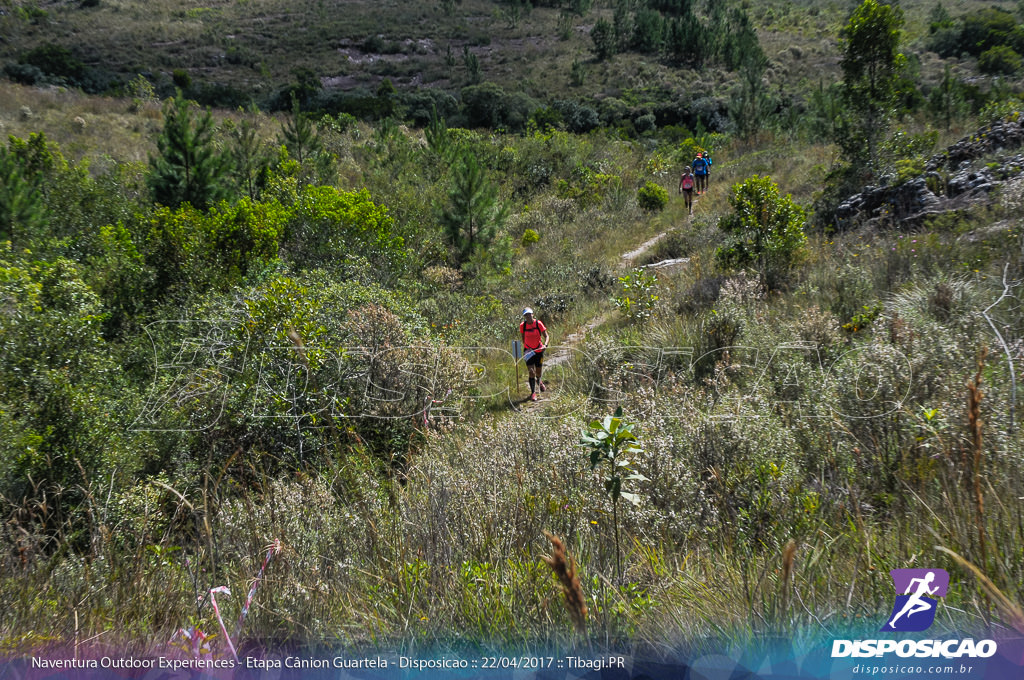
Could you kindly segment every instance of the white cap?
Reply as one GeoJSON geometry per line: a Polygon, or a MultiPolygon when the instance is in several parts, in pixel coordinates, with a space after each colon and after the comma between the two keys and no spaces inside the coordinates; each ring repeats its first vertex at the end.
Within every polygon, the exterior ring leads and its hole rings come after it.
{"type": "Polygon", "coordinates": [[[524,308],[524,309],[522,313],[524,316],[528,314],[533,314],[533,312],[532,308],[528,307],[524,308]]]}

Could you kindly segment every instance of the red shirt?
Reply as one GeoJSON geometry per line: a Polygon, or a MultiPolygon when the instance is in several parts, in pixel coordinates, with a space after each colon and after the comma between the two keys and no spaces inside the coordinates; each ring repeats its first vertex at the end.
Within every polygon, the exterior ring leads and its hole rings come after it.
{"type": "Polygon", "coordinates": [[[526,322],[521,322],[519,329],[523,338],[524,350],[539,350],[542,344],[541,339],[543,334],[546,333],[546,328],[541,321],[536,320],[530,325],[526,325],[526,322]]]}

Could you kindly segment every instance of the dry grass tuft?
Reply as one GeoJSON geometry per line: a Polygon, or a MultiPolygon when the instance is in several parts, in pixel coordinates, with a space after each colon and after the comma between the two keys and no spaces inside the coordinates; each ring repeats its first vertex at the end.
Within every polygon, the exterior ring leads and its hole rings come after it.
{"type": "Polygon", "coordinates": [[[972,459],[967,461],[968,467],[972,472],[972,483],[976,514],[976,519],[979,547],[983,565],[987,563],[987,554],[984,524],[984,502],[981,487],[981,477],[983,461],[983,421],[981,417],[980,405],[984,395],[981,389],[984,364],[988,349],[983,347],[977,360],[977,371],[973,381],[968,383],[968,421],[972,442],[971,450],[973,454],[972,459]]]}
{"type": "Polygon", "coordinates": [[[552,554],[542,556],[543,560],[551,567],[562,588],[566,601],[569,614],[577,631],[581,634],[586,634],[586,625],[587,609],[585,599],[576,569],[575,561],[567,555],[563,541],[545,530],[545,535],[552,544],[552,554]]]}
{"type": "Polygon", "coordinates": [[[1019,633],[1024,634],[1024,609],[1018,604],[1005,595],[978,567],[958,554],[942,546],[937,546],[936,549],[949,555],[960,565],[972,573],[978,580],[982,588],[993,601],[1004,617],[1007,624],[1019,633]]]}
{"type": "Polygon", "coordinates": [[[783,589],[783,612],[788,608],[788,601],[790,585],[797,548],[796,540],[790,538],[786,544],[783,551],[782,585],[783,589]]]}

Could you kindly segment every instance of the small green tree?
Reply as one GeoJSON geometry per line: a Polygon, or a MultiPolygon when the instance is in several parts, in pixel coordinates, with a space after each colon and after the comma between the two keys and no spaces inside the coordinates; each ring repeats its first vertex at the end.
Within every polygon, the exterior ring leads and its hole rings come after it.
{"type": "Polygon", "coordinates": [[[623,483],[631,481],[646,481],[646,477],[631,470],[631,463],[623,456],[634,455],[642,451],[633,430],[635,425],[622,420],[623,410],[620,405],[613,416],[607,416],[602,420],[594,420],[590,422],[587,429],[581,430],[580,446],[589,450],[592,471],[604,462],[609,469],[604,484],[606,492],[612,501],[615,543],[616,547],[616,571],[620,581],[622,576],[618,512],[619,499],[624,499],[636,505],[640,504],[640,498],[636,494],[623,491],[623,483]]]}
{"type": "Polygon", "coordinates": [[[593,5],[593,0],[570,0],[569,5],[569,10],[573,13],[579,16],[584,16],[589,12],[593,5]]]}
{"type": "Polygon", "coordinates": [[[0,146],[0,241],[11,241],[13,246],[22,247],[27,245],[26,241],[45,223],[46,212],[40,188],[39,174],[28,171],[16,154],[8,151],[7,147],[0,146]]]}
{"type": "Polygon", "coordinates": [[[282,141],[288,150],[290,156],[302,164],[321,150],[322,146],[318,131],[310,116],[302,112],[298,98],[293,95],[292,102],[292,115],[285,123],[282,130],[282,141]]]}
{"type": "Polygon", "coordinates": [[[375,277],[381,280],[392,280],[402,273],[406,256],[404,240],[397,233],[393,219],[385,206],[374,203],[368,191],[346,192],[331,186],[306,186],[297,196],[292,215],[282,238],[282,254],[294,267],[306,269],[344,267],[359,261],[368,263],[375,277]]]}
{"type": "Polygon", "coordinates": [[[781,197],[777,186],[770,177],[755,176],[733,186],[731,199],[732,213],[722,217],[719,222],[719,228],[729,234],[730,240],[716,251],[716,256],[720,264],[727,267],[756,267],[766,288],[775,288],[786,275],[803,250],[807,240],[803,230],[806,211],[788,195],[781,197]]]}
{"type": "Polygon", "coordinates": [[[635,9],[631,0],[615,0],[611,25],[614,40],[613,53],[617,53],[628,50],[633,40],[634,26],[633,13],[635,9]]]}
{"type": "Polygon", "coordinates": [[[563,8],[558,16],[557,30],[556,32],[560,40],[565,41],[569,40],[572,37],[574,21],[574,15],[569,11],[563,8]]]}
{"type": "Polygon", "coordinates": [[[438,115],[435,105],[432,109],[430,120],[424,131],[426,141],[430,150],[434,153],[442,160],[446,161],[450,160],[454,147],[451,135],[444,118],[438,115]]]}
{"type": "Polygon", "coordinates": [[[584,84],[586,77],[586,69],[583,63],[577,58],[575,58],[571,65],[570,78],[570,84],[578,88],[584,84]]]}
{"type": "Polygon", "coordinates": [[[451,48],[451,44],[449,43],[446,48],[445,61],[446,72],[449,79],[452,79],[454,68],[456,64],[456,60],[451,48]]]}
{"type": "Polygon", "coordinates": [[[479,58],[469,50],[469,45],[463,46],[463,61],[466,69],[468,82],[472,84],[480,83],[480,65],[479,58]]]}
{"type": "Polygon", "coordinates": [[[839,84],[832,84],[827,89],[820,80],[818,86],[811,92],[807,110],[804,116],[804,124],[813,138],[828,141],[837,139],[843,124],[844,109],[839,84]]]}
{"type": "Polygon", "coordinates": [[[227,175],[230,164],[229,157],[218,149],[214,142],[214,124],[209,110],[197,119],[193,117],[194,104],[183,97],[179,91],[178,96],[169,100],[164,109],[164,127],[157,141],[158,154],[150,158],[150,172],[147,183],[156,202],[171,208],[187,203],[200,210],[204,210],[228,195],[227,175]]]}
{"type": "Polygon", "coordinates": [[[770,107],[770,101],[762,80],[768,65],[768,60],[753,34],[745,33],[739,37],[738,61],[739,84],[729,108],[730,116],[736,125],[737,131],[742,138],[748,139],[764,126],[770,107]]]}
{"type": "Polygon", "coordinates": [[[268,177],[272,155],[258,135],[256,126],[252,120],[245,119],[230,132],[231,143],[229,151],[232,158],[232,174],[241,193],[251,199],[258,199],[260,192],[268,177]]]}
{"type": "Polygon", "coordinates": [[[507,216],[507,208],[498,195],[498,187],[489,181],[485,172],[472,153],[463,151],[455,161],[447,205],[441,208],[440,219],[446,230],[450,242],[455,249],[459,265],[464,264],[477,248],[486,248],[494,239],[507,216]]]}
{"type": "Polygon", "coordinates": [[[991,75],[1013,75],[1021,69],[1022,63],[1021,56],[1011,47],[1004,45],[997,45],[979,55],[978,67],[981,72],[991,75]]]}
{"type": "Polygon", "coordinates": [[[634,19],[634,27],[631,45],[636,51],[645,54],[658,54],[663,46],[666,30],[666,22],[659,11],[645,7],[636,13],[634,19]]]}
{"type": "Polygon", "coordinates": [[[895,97],[899,71],[906,59],[898,50],[904,21],[903,12],[899,7],[880,3],[876,0],[863,0],[862,4],[855,9],[841,32],[843,54],[840,64],[842,70],[845,101],[851,116],[837,139],[846,158],[852,163],[874,165],[879,141],[884,137],[887,127],[887,119],[895,97]]]}
{"type": "Polygon", "coordinates": [[[951,127],[953,119],[962,115],[966,112],[967,106],[964,96],[964,87],[962,82],[954,76],[950,65],[946,63],[943,78],[932,91],[929,100],[930,108],[943,119],[947,132],[951,127]]]}
{"type": "Polygon", "coordinates": [[[521,19],[531,11],[532,5],[526,0],[505,0],[503,11],[505,17],[509,23],[509,28],[513,29],[517,28],[521,19]]]}
{"type": "Polygon", "coordinates": [[[615,304],[630,320],[643,320],[649,318],[652,314],[659,297],[655,292],[658,281],[656,276],[642,268],[636,267],[628,275],[617,278],[622,285],[621,293],[613,298],[615,304]]]}
{"type": "Polygon", "coordinates": [[[952,17],[944,6],[939,1],[929,12],[929,33],[933,34],[941,30],[954,27],[955,23],[952,17]]]}
{"type": "Polygon", "coordinates": [[[595,24],[590,33],[591,40],[593,41],[595,54],[599,61],[603,61],[614,55],[616,51],[616,43],[615,32],[611,23],[602,17],[595,24]]]}

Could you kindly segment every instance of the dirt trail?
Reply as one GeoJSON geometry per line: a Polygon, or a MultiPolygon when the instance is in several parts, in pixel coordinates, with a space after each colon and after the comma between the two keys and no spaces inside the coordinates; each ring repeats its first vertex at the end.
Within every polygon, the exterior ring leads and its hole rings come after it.
{"type": "MultiPolygon", "coordinates": [[[[566,336],[563,341],[553,348],[551,355],[545,358],[544,363],[545,368],[555,367],[567,363],[570,359],[573,351],[584,339],[588,333],[607,322],[612,317],[613,311],[608,311],[589,321],[576,331],[566,336]]],[[[620,256],[620,267],[625,268],[633,267],[634,262],[666,236],[668,232],[662,232],[642,244],[635,249],[620,256]]],[[[654,270],[669,270],[679,266],[685,266],[690,258],[678,258],[667,260],[644,266],[654,270]]],[[[535,403],[525,400],[520,400],[513,404],[513,408],[518,411],[524,408],[531,410],[539,406],[542,410],[548,400],[542,396],[539,402],[535,403]]]]}
{"type": "Polygon", "coordinates": [[[637,249],[623,254],[621,257],[622,264],[629,265],[655,245],[658,242],[667,235],[667,232],[662,232],[651,239],[640,245],[637,249]]]}
{"type": "MultiPolygon", "coordinates": [[[[580,344],[589,332],[605,323],[611,316],[611,312],[606,312],[591,320],[578,330],[568,335],[553,354],[545,360],[545,366],[556,366],[568,361],[573,348],[580,344]]],[[[639,258],[646,253],[663,238],[667,236],[667,232],[662,232],[630,251],[622,254],[620,258],[620,267],[630,267],[639,258]]],[[[678,258],[651,264],[646,267],[656,270],[665,270],[686,264],[690,258],[678,258]]]]}

